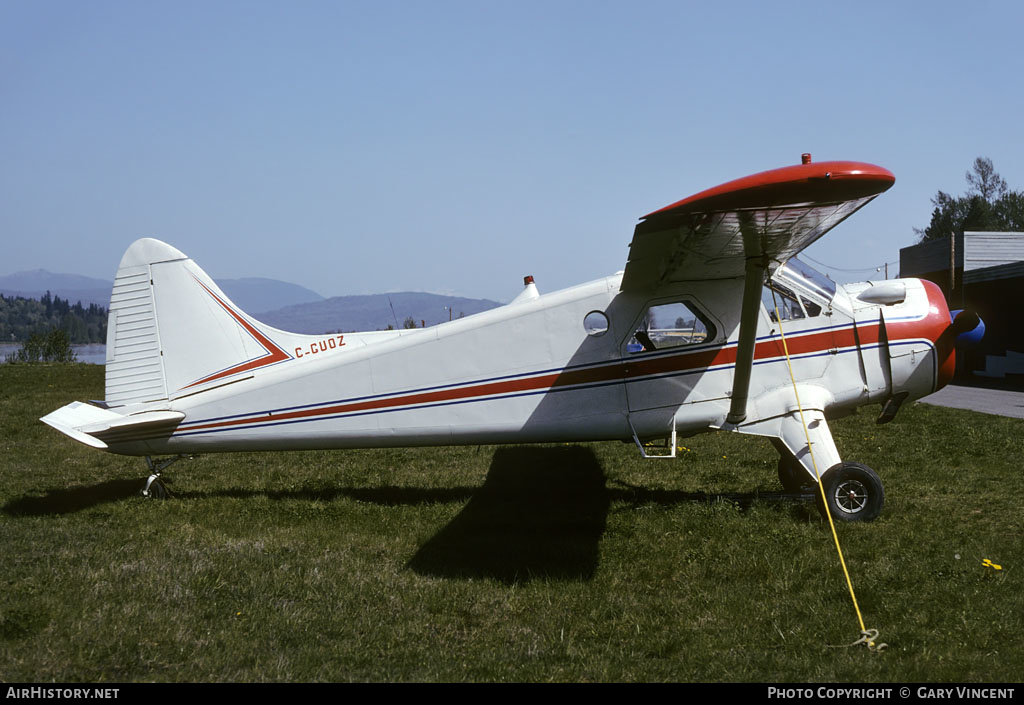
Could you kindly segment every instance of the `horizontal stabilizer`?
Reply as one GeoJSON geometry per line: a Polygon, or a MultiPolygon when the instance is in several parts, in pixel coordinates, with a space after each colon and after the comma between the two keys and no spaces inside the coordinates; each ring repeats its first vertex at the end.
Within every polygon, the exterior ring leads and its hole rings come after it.
{"type": "Polygon", "coordinates": [[[80,402],[73,402],[39,419],[77,441],[98,449],[106,449],[111,442],[123,442],[163,432],[170,433],[185,417],[184,413],[169,410],[151,411],[130,415],[125,415],[80,402]]]}

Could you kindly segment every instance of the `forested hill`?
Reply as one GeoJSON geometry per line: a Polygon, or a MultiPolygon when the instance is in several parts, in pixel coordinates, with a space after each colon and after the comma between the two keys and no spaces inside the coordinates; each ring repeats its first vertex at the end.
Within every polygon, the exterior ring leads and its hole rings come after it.
{"type": "Polygon", "coordinates": [[[79,302],[73,305],[68,301],[47,292],[41,299],[0,296],[0,342],[23,342],[34,333],[44,333],[53,329],[65,330],[72,344],[106,342],[107,309],[96,304],[83,305],[79,302]]]}

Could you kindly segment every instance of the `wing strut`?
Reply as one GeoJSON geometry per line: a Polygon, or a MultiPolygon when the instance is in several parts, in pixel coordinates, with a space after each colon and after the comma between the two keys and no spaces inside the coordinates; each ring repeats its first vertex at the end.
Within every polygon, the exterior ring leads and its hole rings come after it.
{"type": "Polygon", "coordinates": [[[731,424],[738,424],[745,420],[748,395],[755,349],[757,323],[761,300],[761,291],[764,283],[766,268],[762,258],[749,258],[746,264],[737,355],[730,410],[725,420],[731,424]]]}
{"type": "Polygon", "coordinates": [[[738,424],[745,420],[750,381],[755,350],[758,315],[760,308],[762,290],[765,280],[768,261],[759,228],[755,224],[751,213],[740,213],[740,229],[742,234],[744,251],[746,255],[744,285],[741,306],[740,326],[733,386],[730,409],[725,421],[731,424],[738,424]]]}

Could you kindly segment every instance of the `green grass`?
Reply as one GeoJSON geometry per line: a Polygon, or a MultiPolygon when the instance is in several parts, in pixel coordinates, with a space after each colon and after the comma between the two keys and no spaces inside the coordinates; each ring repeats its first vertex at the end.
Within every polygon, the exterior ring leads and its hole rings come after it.
{"type": "Polygon", "coordinates": [[[883,652],[841,647],[859,638],[859,628],[828,531],[812,504],[777,498],[776,454],[765,440],[713,433],[682,441],[687,450],[676,461],[643,461],[632,446],[617,443],[536,447],[489,447],[208,455],[170,467],[172,499],[162,502],[135,497],[145,474],[141,459],[111,456],[77,445],[36,420],[69,400],[102,397],[102,367],[83,365],[0,365],[0,681],[830,681],[1018,681],[1024,668],[1024,602],[1020,581],[1024,553],[1018,492],[1024,421],[911,404],[890,426],[874,426],[874,408],[833,424],[842,455],[877,468],[887,488],[883,517],[868,525],[840,525],[839,532],[865,620],[889,646],[883,652]],[[985,558],[1003,566],[1000,572],[982,565],[985,558]]]}

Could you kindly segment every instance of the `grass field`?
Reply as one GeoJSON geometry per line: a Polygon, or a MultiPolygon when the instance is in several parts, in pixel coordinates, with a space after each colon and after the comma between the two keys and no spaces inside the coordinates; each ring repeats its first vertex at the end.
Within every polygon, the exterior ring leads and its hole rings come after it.
{"type": "Polygon", "coordinates": [[[170,501],[136,498],[145,473],[141,459],[107,455],[78,445],[38,422],[38,417],[71,400],[102,397],[102,367],[86,365],[0,365],[0,681],[523,681],[1010,682],[1024,674],[1023,514],[1017,494],[1024,443],[1024,421],[910,404],[891,425],[877,427],[873,409],[833,424],[842,455],[878,469],[888,493],[882,518],[868,525],[840,525],[839,532],[866,623],[880,630],[886,651],[844,647],[860,635],[829,531],[812,504],[777,497],[776,454],[765,440],[717,433],[681,441],[686,449],[676,461],[644,461],[625,444],[208,455],[171,466],[170,501]]]}

